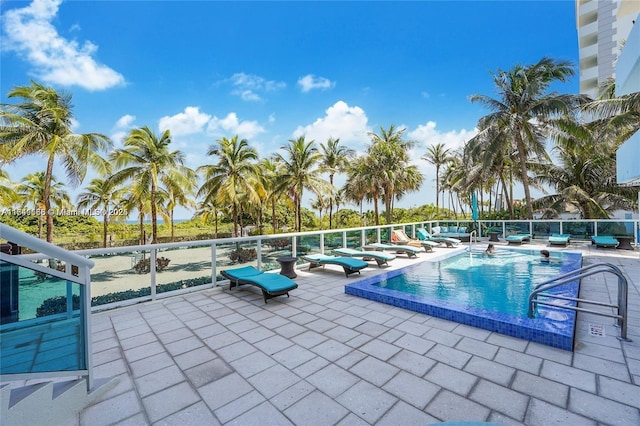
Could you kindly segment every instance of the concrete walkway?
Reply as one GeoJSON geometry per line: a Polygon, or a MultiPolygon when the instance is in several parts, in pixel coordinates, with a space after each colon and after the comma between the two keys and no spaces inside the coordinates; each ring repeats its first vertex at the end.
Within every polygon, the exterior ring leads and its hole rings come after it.
{"type": "MultiPolygon", "coordinates": [[[[622,267],[629,281],[629,336],[633,342],[619,342],[619,330],[610,318],[579,313],[574,353],[569,352],[416,313],[344,294],[344,284],[357,278],[345,278],[340,268],[297,272],[299,288],[286,297],[273,298],[266,306],[256,288],[246,286],[230,291],[221,287],[93,315],[93,342],[95,377],[119,377],[119,384],[95,404],[82,412],[77,422],[82,425],[290,425],[423,425],[447,421],[486,421],[502,424],[555,425],[640,425],[640,263],[638,251],[608,250],[586,246],[568,248],[583,250],[586,263],[605,261],[622,267]],[[591,334],[595,325],[604,325],[604,337],[591,334]]],[[[583,280],[581,296],[606,301],[615,300],[617,292],[615,276],[605,274],[583,280]]],[[[416,262],[399,255],[390,267],[395,268],[416,262]]],[[[363,271],[364,277],[384,271],[373,266],[363,271]]]]}

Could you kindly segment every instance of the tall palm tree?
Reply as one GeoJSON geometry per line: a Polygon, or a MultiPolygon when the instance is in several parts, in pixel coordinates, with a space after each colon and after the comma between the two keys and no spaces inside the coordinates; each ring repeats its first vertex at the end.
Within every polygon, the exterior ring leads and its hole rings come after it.
{"type": "Polygon", "coordinates": [[[409,151],[416,143],[403,140],[403,134],[407,128],[398,129],[392,124],[388,129],[384,129],[381,125],[379,134],[369,132],[368,134],[372,141],[367,152],[374,164],[374,167],[377,171],[377,179],[382,190],[382,194],[385,205],[385,216],[387,225],[392,223],[393,200],[407,190],[407,186],[404,182],[409,175],[407,169],[416,169],[410,172],[414,179],[418,180],[421,185],[423,177],[417,170],[416,166],[409,164],[409,151]]]}
{"type": "Polygon", "coordinates": [[[436,212],[439,208],[440,179],[440,168],[445,165],[449,162],[451,158],[450,153],[450,149],[446,148],[443,143],[438,143],[427,148],[427,153],[420,158],[425,160],[436,167],[436,212]]]}
{"type": "MultiPolygon", "coordinates": [[[[42,239],[42,226],[43,228],[42,218],[47,215],[53,218],[53,211],[47,211],[47,204],[45,201],[45,193],[47,186],[45,172],[37,172],[26,175],[16,187],[16,192],[22,200],[24,208],[30,204],[34,209],[38,218],[38,237],[42,239]]],[[[55,206],[58,208],[65,208],[71,206],[71,200],[62,183],[57,181],[56,176],[51,176],[49,191],[49,206],[55,206]]]]}
{"type": "Polygon", "coordinates": [[[276,234],[278,226],[276,212],[276,204],[283,199],[285,192],[276,190],[277,182],[276,180],[278,175],[278,163],[268,158],[264,158],[258,163],[259,173],[259,177],[261,181],[261,185],[265,192],[266,200],[270,207],[271,211],[272,232],[276,234]]]}
{"type": "Polygon", "coordinates": [[[48,213],[51,208],[51,189],[54,164],[57,158],[62,161],[69,183],[76,188],[84,179],[89,165],[93,166],[99,173],[109,173],[109,163],[98,154],[111,147],[111,141],[104,135],[96,133],[74,134],[71,129],[73,118],[70,94],[59,93],[54,89],[32,81],[30,86],[17,86],[8,93],[8,98],[22,98],[23,102],[13,105],[2,104],[0,112],[0,163],[10,163],[23,156],[35,154],[44,155],[47,160],[45,176],[43,199],[47,228],[47,242],[53,242],[53,216],[48,213]]]}
{"type": "Polygon", "coordinates": [[[635,208],[637,193],[630,187],[620,187],[616,181],[616,150],[621,143],[618,134],[627,130],[597,122],[583,124],[570,120],[557,121],[554,135],[557,163],[535,163],[530,166],[536,178],[557,191],[553,194],[536,199],[535,205],[545,209],[545,217],[557,217],[564,211],[567,204],[576,207],[580,212],[583,219],[609,218],[612,211],[619,209],[631,210],[635,208]]]}
{"type": "Polygon", "coordinates": [[[195,201],[191,198],[195,193],[197,185],[197,175],[195,171],[186,167],[179,171],[175,170],[170,171],[171,176],[166,181],[166,189],[168,198],[166,208],[168,214],[170,219],[170,227],[171,241],[173,242],[175,238],[174,225],[174,211],[177,206],[192,208],[196,207],[195,201]]]}
{"type": "Polygon", "coordinates": [[[550,85],[555,82],[564,82],[574,75],[574,69],[570,62],[553,60],[545,57],[535,64],[526,66],[518,65],[508,71],[499,70],[492,76],[500,98],[494,99],[485,95],[472,95],[469,100],[481,103],[491,110],[490,114],[481,118],[478,123],[478,128],[482,130],[491,128],[495,131],[509,131],[512,149],[517,155],[525,197],[528,218],[533,219],[533,212],[527,163],[531,159],[549,160],[545,145],[545,137],[548,132],[547,124],[549,119],[560,114],[568,114],[583,98],[575,95],[559,95],[555,93],[546,93],[550,85]]]}
{"type": "MultiPolygon", "coordinates": [[[[342,145],[340,145],[340,139],[329,138],[326,144],[321,143],[321,148],[323,157],[320,167],[321,171],[328,173],[329,177],[329,182],[333,188],[335,174],[344,171],[350,160],[355,154],[355,150],[342,145]]],[[[333,197],[329,197],[329,229],[332,229],[333,202],[334,203],[333,197]]]]}
{"type": "Polygon", "coordinates": [[[114,208],[120,201],[120,197],[121,193],[110,179],[93,178],[87,188],[77,196],[77,205],[79,209],[101,210],[103,221],[103,247],[107,247],[108,226],[110,221],[110,209],[114,208]]]}
{"type": "Polygon", "coordinates": [[[344,195],[346,199],[354,202],[361,207],[361,214],[364,201],[372,202],[374,209],[374,219],[375,225],[380,225],[379,214],[379,207],[378,202],[382,197],[383,190],[378,179],[378,167],[372,156],[366,155],[357,157],[358,158],[351,162],[347,170],[347,182],[343,188],[344,195]]]}
{"type": "Polygon", "coordinates": [[[239,236],[238,223],[243,197],[253,200],[257,200],[255,187],[257,172],[257,167],[254,162],[259,158],[255,149],[250,147],[246,139],[239,139],[238,134],[230,139],[224,137],[218,140],[216,144],[208,150],[207,155],[218,157],[218,163],[211,165],[205,165],[198,168],[198,173],[204,173],[204,181],[197,193],[198,197],[203,197],[203,203],[221,206],[229,206],[232,212],[234,228],[234,236],[239,236]]]}
{"type": "Polygon", "coordinates": [[[180,150],[170,151],[169,146],[171,142],[170,130],[166,130],[158,137],[148,126],[133,129],[125,139],[123,148],[111,153],[110,160],[116,165],[117,171],[109,178],[117,185],[129,181],[136,192],[136,203],[142,207],[148,199],[149,203],[152,225],[152,244],[157,243],[157,220],[159,201],[158,195],[162,183],[165,188],[179,185],[176,180],[176,176],[188,174],[188,168],[183,166],[184,156],[180,150]]]}
{"type": "Polygon", "coordinates": [[[288,144],[281,147],[286,155],[276,153],[276,158],[282,165],[281,172],[278,178],[278,183],[277,188],[287,190],[294,202],[296,222],[296,230],[300,233],[302,226],[301,203],[304,189],[307,189],[318,195],[331,190],[330,184],[322,178],[320,169],[318,167],[322,159],[322,155],[315,146],[314,140],[306,141],[304,135],[296,139],[291,139],[288,144]]]}

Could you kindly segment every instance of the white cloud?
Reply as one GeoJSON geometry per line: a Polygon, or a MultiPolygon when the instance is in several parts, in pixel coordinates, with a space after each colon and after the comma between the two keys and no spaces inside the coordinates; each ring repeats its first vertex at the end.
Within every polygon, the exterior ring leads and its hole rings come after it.
{"type": "Polygon", "coordinates": [[[202,132],[205,126],[211,118],[211,116],[205,113],[201,113],[198,107],[186,107],[184,112],[179,113],[172,116],[165,116],[159,119],[159,129],[163,132],[167,129],[169,129],[172,136],[180,136],[202,132]]]}
{"type": "Polygon", "coordinates": [[[265,78],[252,74],[248,74],[241,72],[232,75],[229,80],[234,87],[231,93],[240,97],[246,101],[262,101],[261,93],[271,92],[280,90],[286,87],[285,83],[272,80],[266,80],[265,78]]]}
{"type": "Polygon", "coordinates": [[[477,129],[468,130],[462,129],[459,131],[451,131],[443,133],[437,130],[436,129],[436,123],[432,121],[428,121],[426,124],[418,126],[415,130],[411,131],[407,134],[408,138],[418,142],[421,149],[426,150],[427,147],[440,143],[444,144],[447,149],[454,150],[463,147],[466,141],[467,141],[477,134],[477,129]]]}
{"type": "Polygon", "coordinates": [[[306,93],[314,89],[318,89],[325,90],[329,89],[335,86],[335,82],[332,82],[328,79],[324,77],[317,77],[312,74],[307,74],[306,76],[299,78],[297,83],[301,88],[302,92],[306,93]]]}
{"type": "Polygon", "coordinates": [[[127,129],[131,127],[136,118],[135,116],[128,114],[127,114],[123,116],[116,122],[115,127],[119,129],[127,129]]]}
{"type": "Polygon", "coordinates": [[[293,137],[296,138],[304,135],[307,140],[314,140],[319,143],[324,143],[330,138],[340,138],[341,142],[352,148],[357,149],[371,141],[367,135],[370,130],[367,125],[368,119],[365,112],[359,107],[350,107],[343,101],[339,101],[327,109],[324,117],[318,119],[312,124],[305,126],[299,126],[293,133],[293,137]]]}
{"type": "Polygon", "coordinates": [[[228,134],[227,138],[237,134],[241,138],[250,139],[263,132],[266,130],[256,121],[240,121],[238,118],[236,113],[232,112],[223,118],[213,117],[208,124],[207,132],[215,135],[223,133],[228,134]]]}
{"type": "Polygon", "coordinates": [[[2,16],[3,36],[3,45],[8,50],[14,51],[25,59],[34,67],[33,72],[45,82],[69,86],[77,85],[88,90],[102,90],[119,85],[124,84],[124,77],[120,74],[107,66],[97,62],[93,57],[97,50],[97,46],[89,41],[85,41],[81,46],[76,40],[68,40],[59,35],[56,29],[51,22],[55,18],[62,0],[33,0],[31,4],[23,8],[9,10],[2,16]]]}

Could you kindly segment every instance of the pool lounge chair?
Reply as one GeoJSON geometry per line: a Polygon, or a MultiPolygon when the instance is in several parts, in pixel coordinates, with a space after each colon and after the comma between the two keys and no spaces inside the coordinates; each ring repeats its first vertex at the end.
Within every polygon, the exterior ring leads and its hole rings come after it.
{"type": "Polygon", "coordinates": [[[531,234],[525,233],[520,233],[516,234],[513,234],[506,237],[506,241],[507,241],[509,245],[520,245],[526,242],[530,242],[531,240],[531,234]]]}
{"type": "Polygon", "coordinates": [[[366,251],[372,250],[377,251],[392,251],[398,254],[406,254],[408,258],[417,257],[417,254],[423,251],[422,248],[412,246],[380,243],[369,243],[361,248],[366,251]]]}
{"type": "Polygon", "coordinates": [[[555,233],[550,236],[549,235],[548,241],[550,245],[558,245],[567,246],[570,242],[570,234],[557,234],[555,233]]]}
{"type": "Polygon", "coordinates": [[[438,243],[436,244],[444,243],[448,247],[454,247],[460,244],[461,240],[454,238],[438,236],[434,236],[429,233],[426,229],[422,228],[418,230],[418,238],[425,242],[438,243]]]}
{"type": "Polygon", "coordinates": [[[615,238],[611,236],[592,236],[591,239],[593,244],[600,248],[615,248],[619,245],[619,241],[615,238]]]}
{"type": "Polygon", "coordinates": [[[341,266],[343,268],[346,277],[355,273],[360,273],[360,270],[368,266],[368,263],[360,259],[349,257],[332,256],[320,254],[310,254],[301,256],[301,258],[309,262],[309,271],[313,268],[321,266],[323,267],[327,264],[333,264],[341,266]]]}
{"type": "Polygon", "coordinates": [[[265,303],[271,298],[286,294],[289,298],[289,292],[299,286],[292,280],[282,275],[271,273],[265,273],[252,266],[247,266],[239,268],[221,271],[222,276],[230,280],[230,284],[229,289],[245,284],[253,285],[261,289],[265,303]]]}
{"type": "Polygon", "coordinates": [[[375,260],[378,266],[381,267],[386,264],[391,260],[395,259],[397,257],[393,254],[373,251],[362,251],[356,250],[349,248],[339,248],[332,251],[339,256],[350,257],[357,257],[361,258],[366,261],[369,260],[375,260]]]}
{"type": "Polygon", "coordinates": [[[402,245],[411,246],[420,248],[421,246],[426,251],[432,251],[433,247],[437,247],[440,245],[433,241],[422,240],[418,239],[412,239],[408,236],[404,230],[393,230],[392,232],[391,239],[392,243],[402,245]]]}

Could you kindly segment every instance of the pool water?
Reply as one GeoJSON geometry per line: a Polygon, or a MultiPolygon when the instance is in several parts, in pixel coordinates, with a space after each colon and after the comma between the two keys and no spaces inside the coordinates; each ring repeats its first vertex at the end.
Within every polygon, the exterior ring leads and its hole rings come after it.
{"type": "MultiPolygon", "coordinates": [[[[495,256],[486,256],[483,251],[467,252],[445,259],[429,259],[411,266],[353,282],[345,286],[345,293],[421,313],[571,351],[573,347],[576,314],[573,310],[560,307],[538,306],[535,319],[527,316],[529,294],[537,284],[581,267],[582,257],[580,253],[562,252],[553,252],[550,263],[540,261],[539,250],[497,249],[495,256]]],[[[575,298],[579,292],[579,280],[553,289],[547,292],[575,298]]],[[[575,306],[575,302],[554,299],[555,303],[575,306]]]]}
{"type": "Polygon", "coordinates": [[[440,299],[450,302],[523,317],[527,317],[528,305],[528,296],[537,284],[559,275],[564,259],[563,253],[554,253],[554,262],[541,262],[539,252],[529,251],[497,250],[494,256],[488,256],[482,251],[466,253],[435,263],[422,263],[400,275],[380,281],[376,286],[422,296],[440,299]]]}

